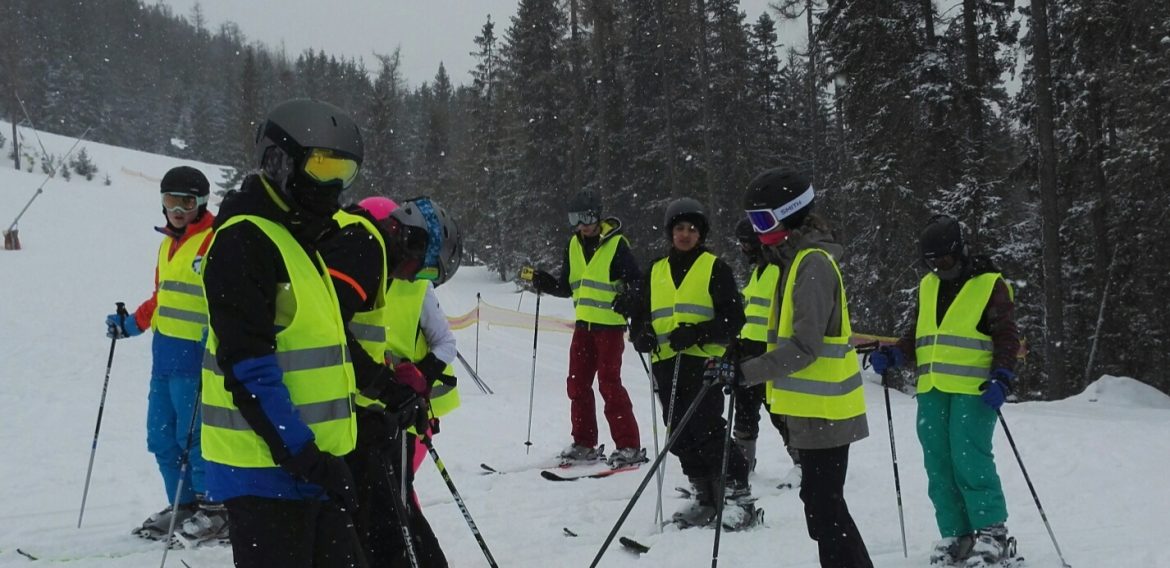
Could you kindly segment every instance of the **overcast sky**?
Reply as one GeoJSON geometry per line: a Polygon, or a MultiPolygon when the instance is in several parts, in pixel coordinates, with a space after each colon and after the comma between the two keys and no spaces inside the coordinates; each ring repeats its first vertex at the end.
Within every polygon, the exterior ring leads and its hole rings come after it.
{"type": "MultiPolygon", "coordinates": [[[[475,47],[473,42],[489,13],[497,24],[496,33],[502,36],[509,25],[519,0],[333,0],[329,3],[318,0],[146,0],[151,3],[170,5],[176,15],[189,16],[196,3],[201,4],[208,27],[215,31],[224,21],[235,21],[249,41],[259,41],[277,49],[283,46],[291,56],[311,48],[332,54],[364,58],[372,66],[374,52],[390,54],[397,47],[401,47],[403,75],[412,86],[431,80],[442,61],[454,83],[469,83],[468,74],[474,63],[470,53],[475,47]]],[[[768,0],[740,0],[741,10],[747,13],[749,21],[754,21],[766,8],[768,0]]],[[[803,44],[803,26],[798,23],[784,28],[781,42],[790,45],[803,44]]]]}

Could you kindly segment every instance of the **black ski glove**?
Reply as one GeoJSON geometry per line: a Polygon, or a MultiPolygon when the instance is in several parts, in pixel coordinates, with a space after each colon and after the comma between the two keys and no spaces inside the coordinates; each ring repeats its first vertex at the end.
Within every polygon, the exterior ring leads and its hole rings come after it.
{"type": "Polygon", "coordinates": [[[433,352],[429,352],[422,359],[414,364],[423,374],[432,385],[435,381],[439,381],[448,386],[454,387],[458,384],[455,376],[446,374],[447,364],[440,360],[433,352]]]}
{"type": "Polygon", "coordinates": [[[424,433],[429,423],[429,406],[426,399],[412,392],[410,396],[402,400],[396,405],[387,405],[387,414],[395,419],[399,428],[403,430],[413,426],[417,433],[424,433]]]}
{"type": "Polygon", "coordinates": [[[740,384],[741,374],[737,372],[737,367],[731,359],[720,357],[710,357],[706,362],[703,377],[705,381],[709,381],[714,383],[729,386],[736,386],[740,384]]]}
{"type": "Polygon", "coordinates": [[[628,319],[632,317],[635,313],[637,308],[637,299],[636,294],[631,291],[627,291],[617,295],[612,303],[612,309],[617,313],[628,319]]]}
{"type": "Polygon", "coordinates": [[[651,326],[646,325],[631,327],[631,342],[638,353],[651,353],[658,347],[657,338],[651,326]]]}
{"type": "Polygon", "coordinates": [[[556,278],[549,273],[543,270],[535,270],[532,281],[533,287],[538,293],[546,293],[556,288],[557,285],[556,278]]]}
{"type": "Polygon", "coordinates": [[[671,332],[669,337],[671,349],[677,352],[682,351],[690,347],[701,343],[705,340],[706,336],[705,330],[699,325],[694,325],[682,324],[678,328],[671,332]]]}
{"type": "Polygon", "coordinates": [[[340,457],[321,452],[314,442],[310,441],[299,453],[286,459],[280,464],[281,468],[299,480],[321,486],[331,499],[336,499],[344,510],[352,514],[357,511],[357,499],[353,477],[344,460],[340,457]]]}

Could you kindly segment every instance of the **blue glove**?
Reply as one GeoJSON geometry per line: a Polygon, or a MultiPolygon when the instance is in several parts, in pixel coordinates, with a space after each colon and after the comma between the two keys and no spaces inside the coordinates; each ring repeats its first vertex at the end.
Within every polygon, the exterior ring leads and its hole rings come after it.
{"type": "Polygon", "coordinates": [[[136,317],[132,314],[128,314],[124,317],[116,313],[108,315],[106,319],[107,331],[106,337],[119,339],[137,336],[142,333],[137,324],[136,317]]]}
{"type": "Polygon", "coordinates": [[[1012,385],[1016,377],[1012,371],[1002,368],[998,368],[993,370],[988,381],[982,384],[980,388],[983,392],[981,396],[982,401],[994,410],[999,410],[1005,401],[1007,396],[1012,392],[1012,385]]]}
{"type": "Polygon", "coordinates": [[[895,370],[901,368],[905,362],[905,357],[899,348],[887,346],[884,346],[870,354],[869,359],[870,364],[873,370],[880,375],[884,375],[886,370],[895,370]]]}

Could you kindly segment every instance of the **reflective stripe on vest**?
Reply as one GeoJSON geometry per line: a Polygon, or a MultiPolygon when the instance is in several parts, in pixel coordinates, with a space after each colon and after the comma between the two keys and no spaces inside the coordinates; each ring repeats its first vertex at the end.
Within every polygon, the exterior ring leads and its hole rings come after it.
{"type": "Polygon", "coordinates": [[[199,249],[211,228],[189,235],[172,257],[168,254],[175,239],[169,236],[163,239],[158,256],[158,280],[157,304],[151,328],[156,332],[171,337],[193,341],[202,341],[208,321],[207,308],[201,277],[194,266],[199,249]]]}
{"type": "MultiPolygon", "coordinates": [[[[388,274],[384,251],[382,257],[381,275],[377,291],[366,291],[376,293],[372,310],[355,313],[348,325],[349,329],[363,349],[376,363],[385,362],[384,354],[387,349],[386,321],[389,316],[385,290],[388,274]]],[[[344,228],[351,225],[360,224],[376,241],[380,250],[385,251],[385,243],[381,231],[365,217],[339,210],[334,216],[340,227],[344,228]]],[[[377,409],[384,409],[386,405],[359,392],[355,400],[358,406],[377,409]]]]}
{"type": "Polygon", "coordinates": [[[743,290],[746,321],[740,333],[739,338],[770,344],[775,343],[777,338],[775,326],[769,326],[770,320],[774,321],[772,314],[775,295],[777,291],[781,271],[779,266],[772,264],[767,264],[763,270],[753,269],[748,283],[743,290]]]}
{"type": "MultiPolygon", "coordinates": [[[[821,349],[810,364],[786,377],[772,380],[770,411],[775,414],[834,420],[848,419],[865,414],[864,392],[859,363],[853,347],[848,343],[851,333],[848,306],[841,274],[835,261],[829,253],[821,249],[803,249],[796,255],[785,281],[777,328],[778,341],[789,341],[794,335],[793,323],[794,317],[793,289],[801,262],[810,254],[823,254],[837,275],[836,287],[840,290],[840,335],[825,337],[821,349]]],[[[773,351],[779,344],[770,343],[767,350],[773,351]]]]}
{"type": "MultiPolygon", "coordinates": [[[[422,310],[430,282],[421,279],[413,282],[393,279],[387,293],[387,301],[389,312],[394,315],[389,318],[387,328],[388,335],[387,342],[389,357],[395,365],[405,360],[416,362],[424,358],[431,349],[420,326],[422,310]]],[[[432,416],[439,417],[451,412],[461,404],[458,389],[446,385],[441,380],[432,381],[430,403],[432,416]]],[[[454,377],[454,370],[449,363],[443,372],[454,377]]]]}
{"type": "Polygon", "coordinates": [[[626,325],[625,317],[613,311],[612,305],[617,293],[618,283],[610,280],[611,266],[620,242],[624,237],[619,235],[600,243],[590,260],[586,262],[580,237],[574,236],[569,244],[569,282],[575,307],[575,316],[578,321],[608,325],[626,325]]]}
{"type": "MultiPolygon", "coordinates": [[[[354,372],[348,356],[338,300],[326,267],[318,254],[310,257],[283,226],[256,216],[242,215],[230,218],[218,231],[222,232],[235,224],[247,222],[257,226],[276,246],[289,276],[289,284],[277,288],[278,306],[283,305],[286,313],[276,315],[285,321],[276,335],[275,357],[282,371],[282,381],[299,416],[313,432],[316,444],[321,451],[340,457],[353,450],[356,440],[356,423],[352,398],[355,388],[354,372]]],[[[247,424],[224,384],[225,380],[215,356],[219,341],[213,327],[209,333],[203,364],[201,448],[204,458],[213,462],[238,467],[276,467],[266,442],[247,424]]]]}
{"type": "MultiPolygon", "coordinates": [[[[652,266],[650,283],[652,327],[659,345],[651,356],[655,362],[672,358],[677,353],[670,347],[669,334],[683,323],[696,324],[714,319],[715,311],[709,288],[716,256],[709,252],[702,252],[688,271],[679,287],[675,288],[668,259],[664,257],[652,266]]],[[[726,349],[723,345],[710,343],[705,345],[687,347],[682,353],[704,358],[723,355],[726,349]]]]}
{"type": "Polygon", "coordinates": [[[919,289],[919,313],[916,326],[917,393],[927,392],[935,388],[945,393],[980,395],[980,386],[989,378],[993,357],[993,345],[990,336],[980,333],[977,329],[995,285],[1003,277],[998,273],[987,273],[971,278],[965,283],[945,313],[940,325],[937,310],[939,279],[934,273],[928,273],[921,281],[919,289]]]}

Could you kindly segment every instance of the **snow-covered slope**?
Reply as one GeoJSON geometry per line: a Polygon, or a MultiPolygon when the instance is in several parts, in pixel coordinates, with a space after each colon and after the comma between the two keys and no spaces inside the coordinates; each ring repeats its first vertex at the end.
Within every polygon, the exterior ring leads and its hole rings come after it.
{"type": "MultiPolygon", "coordinates": [[[[153,459],[145,450],[145,403],[150,363],[149,337],[118,341],[84,526],[75,528],[110,341],[104,337],[104,318],[120,300],[132,309],[150,293],[158,236],[151,227],[161,221],[156,180],[179,160],[89,144],[89,154],[113,183],[51,180],[19,226],[24,251],[0,251],[0,567],[67,562],[77,568],[156,566],[162,549],[129,536],[129,530],[166,503],[153,459]],[[43,559],[33,564],[17,548],[43,559]]],[[[464,406],[444,421],[436,445],[501,567],[587,566],[640,480],[642,472],[573,483],[546,483],[534,471],[481,476],[479,463],[514,469],[544,461],[569,442],[568,404],[564,385],[569,335],[542,331],[539,341],[531,451],[525,454],[533,335],[531,330],[481,326],[477,358],[481,374],[497,394],[481,395],[460,368],[464,406]],[[565,537],[561,527],[568,527],[580,536],[565,537]]],[[[1164,476],[1170,463],[1170,399],[1129,379],[1105,377],[1082,395],[1064,401],[1007,405],[1003,410],[1067,560],[1073,567],[1170,567],[1170,556],[1162,546],[1170,492],[1164,476]]],[[[925,567],[928,547],[936,535],[914,425],[915,402],[901,393],[891,394],[911,558],[903,560],[881,388],[866,384],[872,436],[853,447],[847,486],[848,502],[878,567],[925,567]]],[[[720,558],[724,566],[816,567],[816,547],[807,537],[798,494],[772,488],[790,466],[777,434],[764,424],[759,449],[760,465],[753,480],[768,527],[723,537],[720,558]]],[[[656,532],[653,527],[653,483],[621,531],[655,545],[640,559],[616,547],[605,556],[602,566],[704,566],[710,563],[712,531],[697,530],[656,532]]],[[[1058,559],[1002,431],[996,438],[997,456],[1009,501],[1010,525],[1032,567],[1059,567],[1058,559]]],[[[454,567],[487,565],[440,478],[429,463],[419,475],[419,495],[454,567]]],[[[490,303],[531,313],[536,303],[481,268],[467,267],[438,292],[449,315],[462,314],[475,306],[477,292],[490,303]]],[[[44,177],[11,170],[11,161],[0,163],[0,224],[6,227],[44,177]]],[[[645,445],[652,448],[649,382],[634,352],[626,352],[624,379],[634,401],[645,445]]],[[[231,566],[228,549],[172,552],[169,566],[231,566]]],[[[675,459],[667,459],[667,514],[679,504],[671,488],[685,483],[675,459]]],[[[543,298],[541,312],[571,318],[569,301],[543,298]]],[[[456,332],[463,354],[476,359],[475,327],[456,332]]],[[[42,134],[51,153],[62,154],[73,141],[42,134]]],[[[206,166],[208,177],[217,178],[219,169],[206,166]]],[[[612,446],[601,418],[602,440],[612,446]]]]}

